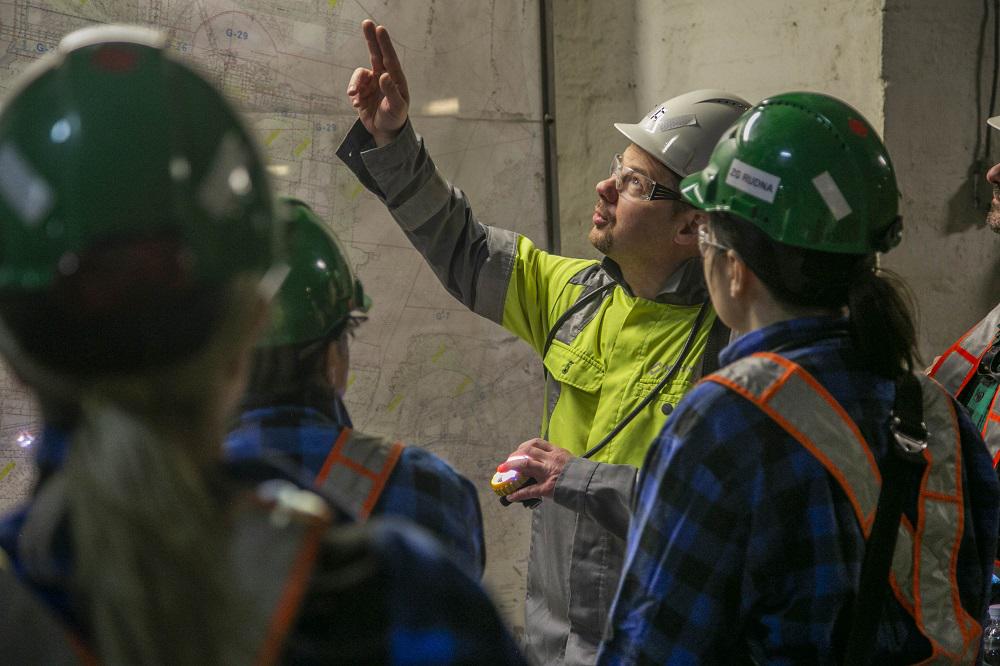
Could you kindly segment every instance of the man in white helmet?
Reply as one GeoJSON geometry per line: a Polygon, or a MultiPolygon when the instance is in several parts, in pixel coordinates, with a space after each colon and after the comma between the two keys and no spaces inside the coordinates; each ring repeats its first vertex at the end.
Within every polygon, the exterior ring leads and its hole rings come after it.
{"type": "Polygon", "coordinates": [[[408,119],[409,89],[386,29],[366,20],[362,26],[371,56],[371,67],[356,70],[346,91],[360,117],[337,153],[367,188],[380,198],[446,287],[468,307],[526,340],[542,357],[546,373],[546,401],[541,436],[519,445],[499,469],[537,482],[506,495],[512,501],[547,499],[534,511],[527,587],[525,649],[538,664],[593,664],[621,569],[635,479],[646,451],[680,398],[704,372],[716,368],[718,349],[728,341],[728,330],[717,321],[705,291],[697,246],[697,228],[705,215],[680,201],[679,178],[704,167],[717,140],[748,106],[744,99],[719,91],[696,91],[657,105],[638,125],[615,125],[632,142],[612,162],[609,176],[598,183],[590,240],[606,257],[601,262],[548,255],[518,233],[478,223],[465,196],[439,174],[408,119]]]}
{"type": "MultiPolygon", "coordinates": [[[[928,373],[937,380],[966,407],[974,424],[979,429],[996,466],[1000,459],[1000,355],[1000,303],[997,303],[989,313],[937,358],[928,373]]],[[[1000,234],[1000,163],[991,166],[984,177],[991,184],[993,193],[990,210],[987,214],[986,223],[993,232],[1000,234]]],[[[988,118],[987,122],[993,129],[1000,129],[1000,116],[988,118]]],[[[1000,577],[995,577],[994,584],[1000,584],[1000,577]]]]}

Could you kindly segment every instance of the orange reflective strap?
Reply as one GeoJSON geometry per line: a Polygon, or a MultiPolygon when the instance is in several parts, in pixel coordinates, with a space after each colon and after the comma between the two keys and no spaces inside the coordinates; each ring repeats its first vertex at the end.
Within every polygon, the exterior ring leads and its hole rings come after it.
{"type": "Polygon", "coordinates": [[[335,465],[351,470],[355,474],[368,479],[371,483],[371,487],[358,509],[357,520],[364,520],[369,516],[377,503],[405,447],[401,442],[395,442],[390,447],[379,470],[371,469],[353,459],[344,452],[353,433],[352,429],[345,427],[341,431],[314,482],[316,487],[321,487],[326,481],[335,465]]]}
{"type": "Polygon", "coordinates": [[[756,400],[760,403],[767,403],[770,398],[788,382],[795,370],[795,367],[786,365],[782,357],[771,354],[761,354],[761,356],[771,360],[784,367],[784,371],[782,375],[767,388],[760,395],[756,400]]]}
{"type": "Polygon", "coordinates": [[[385,485],[392,473],[404,448],[401,442],[395,442],[382,468],[378,474],[374,479],[372,490],[362,506],[359,516],[363,519],[368,517],[376,504],[384,489],[385,485]]]}
{"type": "Polygon", "coordinates": [[[940,381],[951,394],[956,397],[963,391],[974,374],[986,351],[990,348],[1000,322],[1000,303],[990,313],[967,331],[938,358],[928,373],[932,377],[940,381]],[[956,355],[965,362],[961,370],[955,367],[956,355]],[[967,342],[971,342],[971,350],[962,345],[967,342]],[[944,367],[947,362],[949,368],[944,367]],[[961,375],[960,379],[956,374],[961,375]]]}
{"type": "MultiPolygon", "coordinates": [[[[958,557],[965,524],[961,437],[954,401],[940,384],[920,375],[925,416],[930,442],[924,453],[927,463],[919,485],[916,526],[903,515],[888,581],[896,599],[913,618],[919,631],[927,638],[933,648],[929,662],[965,662],[975,656],[982,627],[962,606],[957,577],[958,557]]],[[[792,361],[772,353],[758,353],[744,358],[703,379],[721,384],[753,403],[808,451],[838,483],[851,504],[865,539],[869,536],[882,483],[875,457],[852,417],[812,375],[792,361]]]]}
{"type": "Polygon", "coordinates": [[[344,426],[323,464],[314,481],[314,486],[318,488],[321,486],[328,476],[333,465],[338,461],[343,459],[342,452],[344,447],[352,434],[352,429],[344,426]]]}
{"type": "Polygon", "coordinates": [[[793,372],[810,386],[840,417],[845,425],[850,429],[856,441],[860,445],[860,449],[867,459],[869,468],[881,485],[881,472],[873,454],[867,444],[857,425],[840,404],[813,376],[797,364],[777,354],[766,352],[761,355],[779,364],[785,365],[788,371],[786,376],[790,377],[793,372]]]}
{"type": "Polygon", "coordinates": [[[772,383],[757,396],[743,386],[727,377],[715,373],[704,379],[721,384],[746,398],[764,412],[813,455],[836,480],[845,493],[854,510],[865,537],[870,534],[876,506],[867,510],[862,505],[851,483],[849,483],[841,469],[808,437],[792,424],[787,418],[772,407],[768,402],[788,381],[794,375],[806,382],[844,421],[854,435],[859,448],[867,457],[869,466],[879,485],[881,484],[881,475],[877,464],[858,428],[835,399],[810,375],[794,362],[772,353],[759,353],[752,356],[769,360],[783,367],[784,371],[781,376],[772,383]]]}
{"type": "Polygon", "coordinates": [[[321,540],[329,524],[327,521],[316,520],[311,522],[302,540],[302,544],[296,557],[281,593],[280,599],[271,618],[261,650],[255,663],[259,666],[265,666],[278,663],[287,637],[299,610],[317,560],[321,540]]]}
{"type": "MultiPolygon", "coordinates": [[[[958,523],[963,529],[956,530],[951,554],[949,570],[949,583],[951,587],[954,616],[958,619],[959,628],[965,640],[964,650],[961,656],[963,660],[974,658],[977,652],[982,629],[978,620],[967,613],[962,605],[957,577],[958,559],[965,523],[963,474],[961,465],[962,457],[962,450],[960,430],[954,402],[949,399],[945,401],[948,406],[954,440],[955,475],[954,486],[955,491],[950,501],[955,505],[958,516],[958,523]]],[[[929,493],[925,493],[926,498],[937,498],[929,493]]],[[[919,557],[921,549],[915,550],[919,557]]],[[[929,458],[928,471],[932,461],[929,458]]],[[[921,501],[921,508],[927,504],[921,501]]],[[[931,455],[929,447],[927,454],[931,455]]]]}
{"type": "MultiPolygon", "coordinates": [[[[903,608],[912,616],[915,616],[914,600],[911,596],[913,584],[912,583],[913,576],[912,573],[908,582],[909,588],[903,588],[900,584],[894,566],[890,569],[889,582],[894,595],[903,608]]],[[[911,545],[914,541],[915,529],[908,517],[905,514],[901,516],[901,525],[905,534],[909,535],[911,545]]]]}

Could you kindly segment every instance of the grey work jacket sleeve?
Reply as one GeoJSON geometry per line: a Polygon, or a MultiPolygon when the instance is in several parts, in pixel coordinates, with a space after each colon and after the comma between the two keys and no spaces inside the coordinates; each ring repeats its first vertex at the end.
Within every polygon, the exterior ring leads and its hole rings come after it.
{"type": "Polygon", "coordinates": [[[553,500],[558,504],[576,512],[585,514],[613,534],[625,541],[627,535],[632,513],[632,500],[636,485],[638,470],[631,465],[602,463],[583,458],[575,457],[564,468],[554,488],[553,500]]]}
{"type": "Polygon", "coordinates": [[[436,169],[420,137],[416,134],[408,120],[394,141],[386,146],[376,147],[371,136],[360,122],[356,122],[337,151],[338,156],[366,188],[381,199],[416,249],[421,253],[446,289],[472,311],[501,324],[507,287],[516,256],[517,234],[507,230],[489,227],[478,222],[465,195],[446,181],[436,169]]]}

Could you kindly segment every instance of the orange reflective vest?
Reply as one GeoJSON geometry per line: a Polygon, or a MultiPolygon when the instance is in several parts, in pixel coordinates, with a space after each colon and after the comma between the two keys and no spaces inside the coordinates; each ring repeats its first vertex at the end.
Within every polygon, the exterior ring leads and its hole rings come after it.
{"type": "MultiPolygon", "coordinates": [[[[950,397],[935,383],[921,375],[925,424],[930,435],[924,455],[928,462],[919,489],[916,526],[903,515],[890,571],[890,585],[897,600],[913,618],[918,629],[930,642],[933,652],[929,662],[968,662],[975,659],[982,627],[961,605],[955,567],[964,527],[961,441],[956,414],[950,397]]],[[[883,481],[876,460],[854,421],[828,391],[810,374],[794,362],[773,353],[758,353],[742,359],[705,378],[718,383],[742,395],[762,410],[814,456],[840,485],[853,507],[863,536],[869,538],[883,481]]]]}
{"type": "Polygon", "coordinates": [[[358,520],[365,520],[371,513],[378,501],[404,449],[404,445],[399,442],[391,443],[380,438],[356,433],[349,427],[344,427],[318,473],[314,482],[316,486],[335,499],[339,507],[358,520]]]}
{"type": "MultiPolygon", "coordinates": [[[[990,348],[1000,329],[1000,303],[988,315],[960,338],[943,354],[939,357],[930,370],[929,375],[941,383],[947,391],[957,398],[973,378],[985,354],[990,348]]],[[[1000,390],[993,397],[981,433],[994,460],[994,466],[1000,461],[1000,390]]]]}

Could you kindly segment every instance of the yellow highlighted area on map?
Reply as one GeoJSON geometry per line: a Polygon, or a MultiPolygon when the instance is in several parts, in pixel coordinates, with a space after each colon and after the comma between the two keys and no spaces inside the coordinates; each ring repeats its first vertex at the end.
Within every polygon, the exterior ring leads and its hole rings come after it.
{"type": "Polygon", "coordinates": [[[435,362],[439,360],[446,350],[446,346],[443,342],[436,352],[432,355],[431,360],[435,362]]]}
{"type": "Polygon", "coordinates": [[[458,386],[453,394],[453,397],[456,397],[464,392],[472,382],[472,378],[466,377],[458,386]]]}
{"type": "Polygon", "coordinates": [[[276,138],[280,135],[281,131],[280,129],[275,129],[270,132],[264,141],[265,145],[270,146],[276,138]]]}
{"type": "Polygon", "coordinates": [[[296,157],[300,157],[302,153],[306,150],[311,143],[311,139],[307,138],[300,142],[296,147],[293,152],[296,157]]]}
{"type": "Polygon", "coordinates": [[[5,466],[0,471],[0,480],[3,480],[16,466],[15,462],[11,461],[5,466]]]}
{"type": "Polygon", "coordinates": [[[387,406],[387,412],[394,412],[402,401],[404,396],[400,394],[394,397],[387,406]]]}

